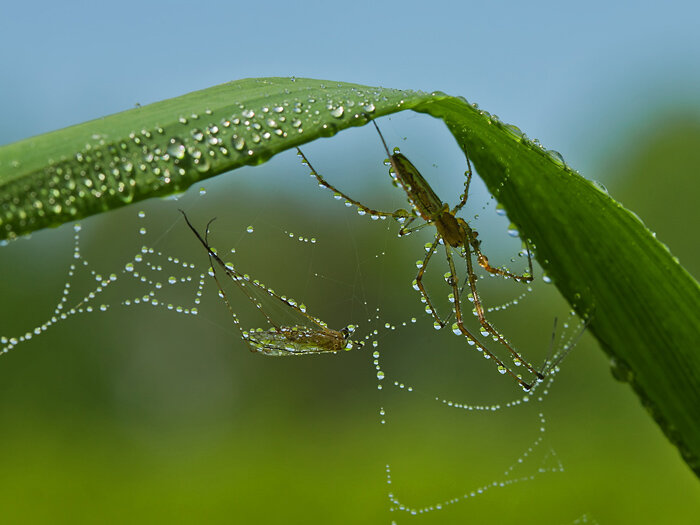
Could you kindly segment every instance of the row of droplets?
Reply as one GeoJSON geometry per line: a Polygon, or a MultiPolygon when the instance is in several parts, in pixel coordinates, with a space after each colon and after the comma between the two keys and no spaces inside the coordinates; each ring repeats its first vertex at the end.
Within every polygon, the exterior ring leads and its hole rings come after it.
{"type": "MultiPolygon", "coordinates": [[[[204,109],[203,118],[209,117],[209,124],[195,126],[202,115],[196,112],[178,116],[174,125],[188,128],[184,135],[169,126],[158,125],[133,131],[123,139],[111,142],[106,134],[94,133],[82,149],[69,158],[56,161],[48,158],[43,175],[36,177],[23,177],[12,187],[6,188],[7,202],[3,202],[0,224],[5,238],[12,239],[19,233],[58,221],[60,217],[76,218],[84,214],[84,209],[96,210],[95,201],[105,200],[103,208],[111,208],[116,203],[127,203],[161,191],[170,184],[175,191],[183,190],[204,174],[223,171],[245,164],[262,162],[274,152],[263,143],[274,138],[286,139],[291,131],[296,135],[304,133],[304,123],[320,122],[324,110],[336,120],[351,115],[355,118],[365,118],[376,110],[375,102],[383,99],[381,92],[355,91],[345,99],[330,95],[323,100],[316,95],[303,99],[285,96],[286,100],[256,108],[239,103],[236,113],[217,119],[215,114],[226,110],[204,109]],[[231,156],[231,152],[242,153],[248,160],[231,156]],[[22,195],[21,199],[12,198],[13,194],[22,195]]],[[[322,133],[327,135],[335,133],[336,127],[324,123],[322,133]]],[[[9,164],[19,169],[22,162],[16,161],[9,164]]]]}
{"type": "MultiPolygon", "coordinates": [[[[144,305],[162,308],[179,313],[197,315],[197,307],[200,303],[204,284],[204,274],[196,274],[194,264],[183,261],[176,257],[168,256],[148,246],[144,246],[119,270],[104,275],[93,268],[91,264],[80,251],[80,239],[81,225],[76,223],[73,227],[73,261],[69,266],[61,296],[52,313],[47,319],[29,331],[17,336],[0,336],[0,353],[6,353],[18,345],[46,332],[50,327],[75,315],[96,312],[106,312],[111,306],[106,303],[96,304],[98,299],[108,287],[112,286],[122,277],[129,276],[146,287],[144,294],[123,299],[120,303],[125,306],[144,305]],[[159,298],[159,292],[165,288],[164,283],[169,286],[178,285],[193,289],[192,305],[174,304],[159,298]],[[96,284],[76,297],[74,281],[85,271],[96,284]],[[149,260],[166,261],[166,266],[174,270],[185,270],[185,275],[177,276],[172,273],[168,277],[159,278],[166,270],[163,265],[149,260]],[[73,305],[69,304],[73,298],[73,305]]],[[[145,212],[138,212],[139,219],[145,217],[145,212]]],[[[139,233],[146,234],[145,228],[140,228],[139,233]]]]}
{"type": "Polygon", "coordinates": [[[544,454],[534,473],[517,477],[513,475],[516,468],[524,464],[543,443],[546,428],[544,415],[539,412],[540,429],[537,437],[516,459],[503,473],[501,479],[483,485],[441,502],[421,507],[415,507],[405,504],[397,497],[393,488],[393,480],[390,464],[385,465],[385,472],[386,482],[389,489],[387,496],[390,504],[389,511],[394,512],[403,512],[413,515],[419,515],[441,510],[454,504],[475,498],[495,489],[502,489],[520,483],[532,481],[544,474],[554,474],[564,472],[564,468],[555,451],[551,449],[544,454]]]}

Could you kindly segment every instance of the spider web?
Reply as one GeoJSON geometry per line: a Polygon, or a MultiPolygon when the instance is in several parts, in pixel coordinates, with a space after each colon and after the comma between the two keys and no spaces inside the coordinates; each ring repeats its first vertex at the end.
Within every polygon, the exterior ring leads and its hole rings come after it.
{"type": "MultiPolygon", "coordinates": [[[[99,409],[113,405],[119,413],[110,424],[147,448],[183,424],[212,428],[195,442],[204,448],[235,436],[237,447],[259,442],[254,454],[267,465],[275,465],[276,455],[267,456],[271,446],[293,451],[299,456],[289,461],[287,469],[305,466],[303,476],[265,465],[260,479],[279,483],[279,489],[267,499],[305,501],[302,486],[350,477],[373,488],[365,496],[392,521],[447,522],[484,513],[483,507],[513,503],[515,517],[533,506],[533,494],[562,476],[565,467],[546,431],[549,382],[527,396],[461,339],[446,329],[438,333],[410,285],[425,238],[395,239],[396,224],[378,223],[348,212],[310,185],[314,208],[299,209],[299,199],[287,205],[282,183],[261,182],[261,187],[243,181],[234,183],[235,192],[259,192],[251,202],[266,202],[265,206],[228,206],[219,182],[189,193],[177,202],[157,201],[136,212],[131,208],[62,229],[56,250],[62,257],[48,261],[37,252],[49,234],[43,232],[3,250],[18,250],[17,260],[30,260],[25,278],[34,282],[62,280],[51,273],[67,272],[60,290],[51,290],[31,301],[31,309],[0,329],[4,368],[34,352],[39,360],[54,346],[55,361],[70,360],[71,352],[90,354],[99,369],[110,369],[103,391],[94,404],[99,409]],[[260,278],[279,292],[305,300],[311,312],[337,328],[353,322],[367,342],[363,351],[316,359],[266,359],[247,354],[207,273],[208,259],[175,212],[181,207],[202,226],[214,215],[220,215],[212,225],[211,242],[244,272],[260,278]],[[339,476],[318,458],[354,457],[356,471],[346,465],[339,476]],[[336,447],[332,442],[356,426],[362,429],[336,447]],[[327,217],[337,212],[341,216],[329,229],[327,217]],[[350,427],[341,413],[353,415],[350,427]],[[228,414],[232,421],[215,425],[228,414]],[[192,380],[193,369],[203,376],[192,380]]],[[[528,316],[521,303],[531,301],[525,286],[485,279],[485,289],[493,284],[492,315],[528,316]]],[[[245,488],[250,469],[233,469],[223,491],[233,506],[239,506],[255,492],[245,488]]],[[[359,512],[352,485],[341,485],[335,496],[332,513],[359,512]]],[[[426,280],[439,308],[450,308],[438,263],[426,280]]],[[[537,359],[545,358],[552,316],[548,313],[539,333],[537,359]]],[[[479,213],[497,221],[495,203],[483,199],[479,213]]],[[[255,311],[238,296],[242,318],[252,321],[255,311]]],[[[272,164],[270,171],[289,171],[294,157],[282,161],[283,170],[272,164]]],[[[315,500],[311,514],[329,511],[315,500]]],[[[289,517],[299,515],[300,508],[289,507],[289,517]]],[[[508,319],[498,319],[498,327],[508,327],[508,319]]],[[[243,457],[226,449],[229,459],[243,457]]]]}

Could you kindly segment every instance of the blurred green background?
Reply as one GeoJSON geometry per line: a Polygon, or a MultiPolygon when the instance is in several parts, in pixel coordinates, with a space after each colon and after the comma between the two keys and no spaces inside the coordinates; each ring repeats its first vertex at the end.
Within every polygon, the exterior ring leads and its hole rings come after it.
{"type": "MultiPolygon", "coordinates": [[[[587,333],[566,361],[545,401],[487,415],[444,407],[435,396],[478,404],[501,403],[519,396],[518,388],[451,333],[435,332],[410,284],[430,231],[396,240],[397,225],[361,218],[318,188],[290,151],[257,168],[242,169],[195,187],[177,200],[151,201],[82,221],[81,251],[96,273],[119,277],[93,305],[110,304],[109,310],[70,317],[3,356],[0,368],[0,499],[3,523],[179,522],[340,523],[572,523],[585,514],[601,523],[695,523],[700,509],[699,484],[626,385],[612,380],[607,359],[587,333]],[[216,215],[211,241],[241,269],[301,301],[335,328],[356,322],[362,336],[375,329],[385,379],[379,392],[370,347],[342,355],[303,359],[268,359],[247,352],[208,279],[195,317],[145,305],[121,306],[122,300],[141,296],[150,289],[121,271],[144,244],[164,253],[149,260],[164,269],[142,273],[165,283],[169,276],[200,275],[209,263],[178,214],[182,207],[200,227],[216,215]],[[544,440],[513,473],[513,477],[534,475],[551,448],[565,468],[418,516],[390,510],[388,491],[410,507],[435,505],[496,481],[540,435],[539,411],[546,417],[544,440]],[[168,255],[196,264],[195,271],[171,267],[168,255]],[[392,387],[394,379],[415,386],[411,394],[392,387]],[[289,238],[289,233],[318,239],[314,245],[289,238]],[[392,486],[386,485],[386,464],[391,464],[392,486]],[[419,322],[401,328],[414,315],[419,322]]],[[[195,7],[187,4],[121,4],[118,10],[78,3],[41,8],[2,7],[3,69],[1,139],[4,143],[236,77],[285,74],[446,91],[467,96],[561,152],[588,177],[604,182],[612,195],[637,213],[694,276],[700,275],[696,233],[700,124],[694,6],[674,2],[663,11],[642,1],[633,7],[587,5],[585,10],[545,3],[511,8],[461,6],[446,23],[447,5],[435,4],[429,14],[410,3],[367,8],[356,22],[345,24],[345,5],[308,6],[293,14],[281,3],[266,11],[231,5],[212,7],[197,27],[195,7]],[[512,53],[527,42],[549,55],[512,53]],[[417,64],[410,70],[395,62],[407,54],[417,64]]],[[[61,296],[72,254],[71,225],[17,241],[0,250],[0,336],[17,337],[47,320],[61,296]]],[[[388,183],[380,142],[368,126],[310,144],[304,151],[331,181],[366,204],[389,210],[406,206],[404,197],[388,183]]],[[[461,188],[464,160],[442,123],[408,112],[380,122],[387,139],[415,162],[442,198],[454,204],[461,188]]],[[[566,318],[567,308],[538,270],[534,291],[513,308],[492,317],[497,326],[535,363],[546,357],[553,317],[566,318]]],[[[506,234],[508,225],[477,180],[464,215],[477,227],[492,262],[524,268],[522,259],[511,262],[521,243],[506,234]]],[[[481,283],[484,301],[494,305],[518,295],[523,286],[489,279],[481,283]]],[[[156,290],[161,300],[192,307],[196,282],[156,290]]],[[[429,291],[445,312],[447,294],[440,258],[430,266],[429,291]]],[[[72,279],[74,298],[96,286],[88,272],[72,279]]],[[[255,319],[235,290],[228,290],[244,319],[255,319]]]]}

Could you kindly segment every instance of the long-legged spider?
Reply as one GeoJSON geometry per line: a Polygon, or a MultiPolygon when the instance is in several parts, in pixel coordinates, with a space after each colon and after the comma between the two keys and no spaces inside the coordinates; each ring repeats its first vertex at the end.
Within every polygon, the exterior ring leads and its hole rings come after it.
{"type": "Polygon", "coordinates": [[[523,365],[539,381],[545,376],[523,358],[488,321],[476,285],[477,278],[472,260],[472,254],[476,255],[478,264],[485,270],[493,274],[520,281],[530,282],[534,278],[530,252],[527,248],[529,272],[521,275],[490,265],[487,257],[482,253],[477,232],[463,219],[455,215],[466,205],[472,174],[471,164],[467,155],[467,168],[464,192],[456,206],[452,209],[439,198],[415,166],[400,152],[391,153],[375,121],[373,122],[387,154],[391,167],[390,172],[395,182],[403,188],[411,205],[412,213],[402,209],[392,212],[383,212],[368,207],[337,189],[315,170],[301,150],[297,148],[298,153],[320,185],[334,192],[337,198],[343,198],[363,213],[375,218],[392,217],[403,223],[398,236],[403,236],[432,223],[437,230],[434,242],[426,247],[427,251],[413,284],[420,293],[426,305],[426,310],[434,316],[436,328],[442,328],[448,323],[452,315],[442,319],[433,306],[422,280],[429,262],[439,243],[443,244],[449,269],[445,276],[452,289],[453,311],[456,320],[451,329],[458,335],[463,335],[481,351],[485,357],[494,360],[500,373],[510,375],[526,390],[530,390],[533,385],[511,370],[503,361],[490,351],[465,327],[460,298],[460,289],[452,253],[452,249],[458,249],[466,262],[469,290],[475,313],[482,327],[482,335],[491,337],[506,348],[511,355],[516,366],[523,365]],[[408,227],[418,216],[427,222],[414,228],[408,227]]]}
{"type": "Polygon", "coordinates": [[[351,325],[340,330],[330,329],[325,322],[307,313],[304,305],[299,305],[294,301],[279,295],[256,280],[251,280],[247,275],[239,273],[230,263],[225,263],[208,244],[209,227],[214,218],[207,225],[203,238],[190,222],[184,211],[180,210],[188,226],[205,248],[209,257],[212,273],[220,294],[228,308],[243,340],[248,344],[252,352],[259,353],[269,356],[290,356],[329,353],[336,353],[342,350],[350,350],[363,344],[349,339],[355,327],[351,325]],[[271,326],[267,329],[259,329],[244,330],[217,277],[213,261],[215,261],[263,315],[271,326]],[[292,311],[313,326],[296,325],[288,326],[275,322],[260,302],[247,287],[254,287],[292,311]]]}

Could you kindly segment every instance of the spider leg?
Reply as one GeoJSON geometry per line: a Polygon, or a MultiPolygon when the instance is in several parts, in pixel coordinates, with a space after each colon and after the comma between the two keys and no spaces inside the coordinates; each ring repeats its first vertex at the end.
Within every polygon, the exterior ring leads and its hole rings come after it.
{"type": "Polygon", "coordinates": [[[532,263],[532,257],[527,240],[525,240],[528,263],[528,273],[520,274],[514,273],[502,268],[491,266],[487,258],[480,249],[480,243],[471,227],[467,226],[466,222],[464,223],[468,241],[477,257],[477,261],[482,268],[490,273],[519,281],[528,282],[532,282],[534,273],[532,263]]]}
{"type": "Polygon", "coordinates": [[[420,230],[429,225],[434,224],[431,222],[425,222],[415,227],[409,228],[409,226],[413,221],[417,219],[417,216],[413,215],[408,218],[400,229],[398,234],[401,238],[401,236],[405,236],[420,230]]]}
{"type": "Polygon", "coordinates": [[[376,210],[368,207],[344,193],[328,182],[325,179],[321,174],[314,169],[310,162],[300,149],[296,148],[298,153],[309,168],[311,173],[317,180],[320,186],[324,187],[332,191],[337,195],[341,197],[363,212],[373,217],[386,217],[401,218],[402,214],[395,212],[385,212],[376,210]]]}
{"type": "Polygon", "coordinates": [[[491,335],[501,344],[506,347],[516,361],[522,364],[534,375],[539,379],[544,379],[543,374],[535,369],[532,365],[523,358],[488,321],[485,316],[484,308],[482,304],[476,288],[476,281],[477,277],[473,267],[469,245],[465,243],[465,257],[467,264],[468,277],[471,295],[474,305],[474,309],[481,325],[491,335]]]}
{"type": "MultiPolygon", "coordinates": [[[[455,300],[454,305],[454,312],[456,317],[456,321],[452,328],[455,333],[460,333],[465,336],[482,351],[484,355],[495,362],[499,371],[512,377],[522,386],[524,390],[528,391],[532,388],[532,384],[526,382],[502,362],[496,355],[491,352],[482,344],[475,337],[464,325],[463,316],[460,303],[460,294],[457,276],[453,258],[451,252],[451,247],[445,244],[445,250],[450,270],[451,276],[450,282],[455,300]]],[[[470,270],[469,275],[469,280],[472,281],[471,277],[473,274],[470,270]]],[[[472,294],[476,291],[472,288],[472,294]]]]}
{"type": "Polygon", "coordinates": [[[468,197],[469,190],[470,184],[472,177],[472,170],[470,161],[468,155],[465,151],[468,169],[465,173],[466,179],[464,186],[464,192],[461,197],[460,202],[453,208],[451,213],[454,215],[466,204],[468,197]]]}
{"type": "Polygon", "coordinates": [[[419,291],[426,305],[426,309],[431,313],[435,320],[437,325],[441,328],[447,323],[442,321],[433,305],[425,288],[422,282],[422,279],[428,264],[432,256],[435,252],[439,241],[441,237],[440,234],[438,234],[426,254],[419,270],[413,282],[414,288],[419,291]]]}

